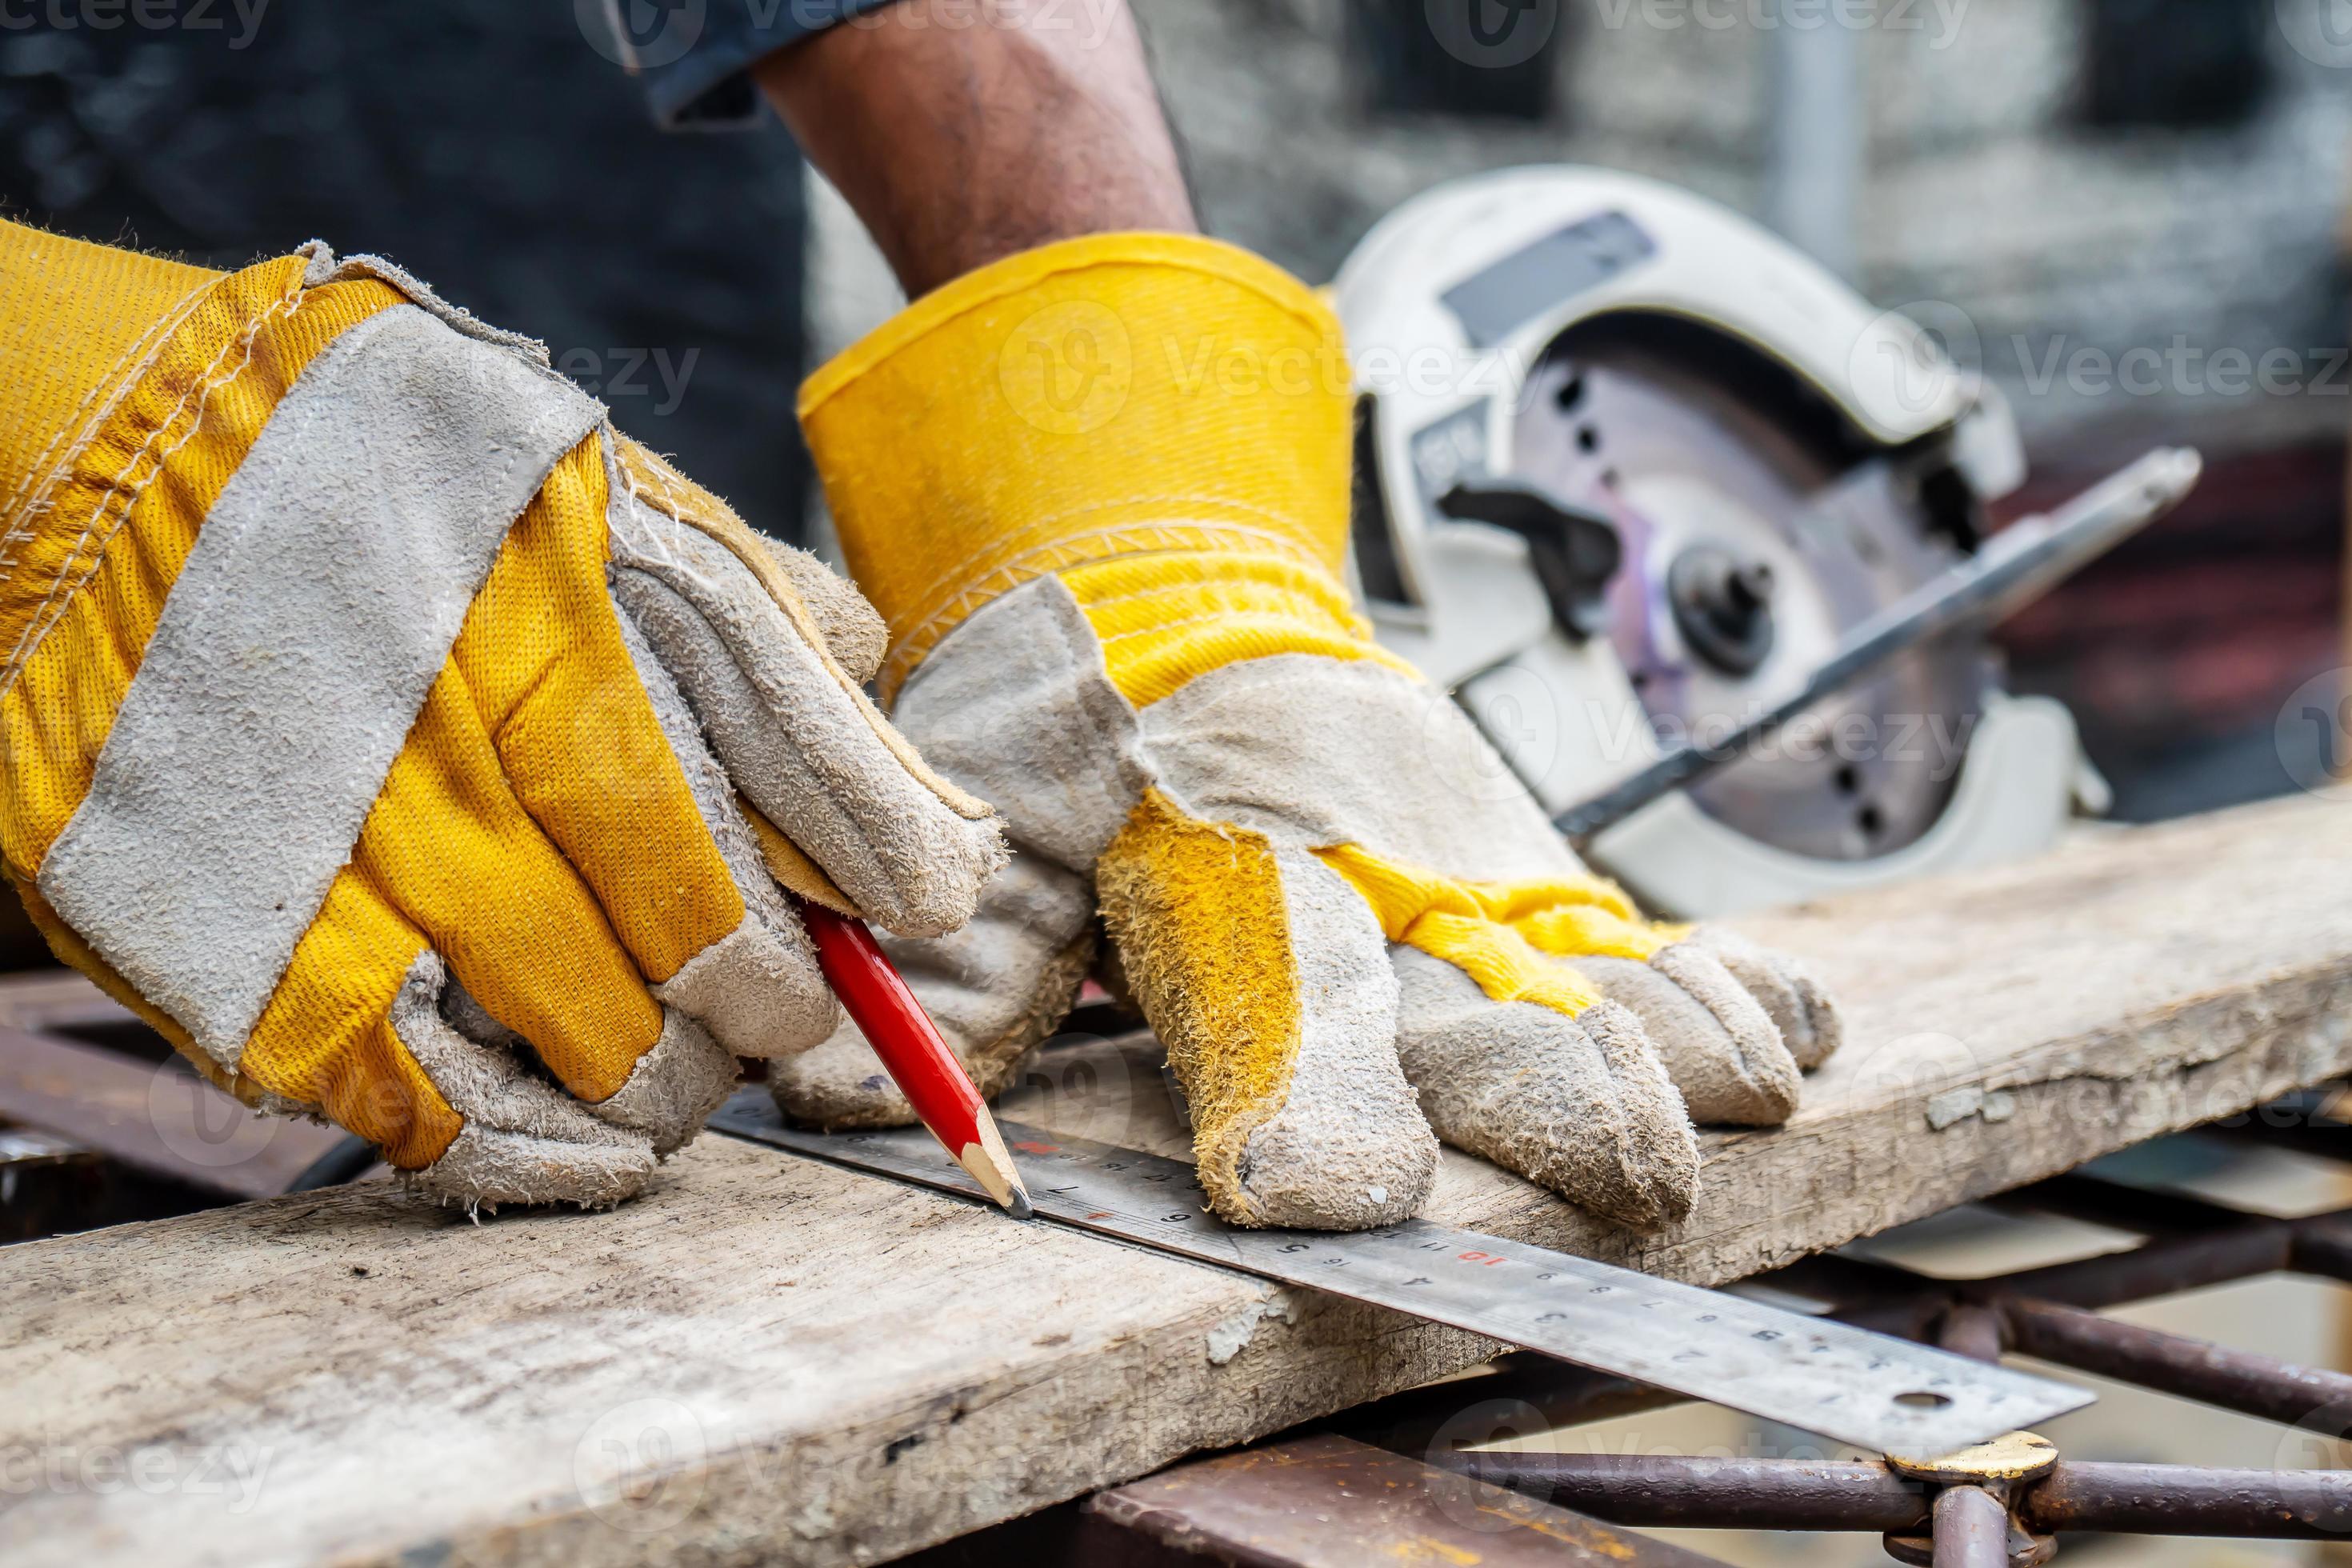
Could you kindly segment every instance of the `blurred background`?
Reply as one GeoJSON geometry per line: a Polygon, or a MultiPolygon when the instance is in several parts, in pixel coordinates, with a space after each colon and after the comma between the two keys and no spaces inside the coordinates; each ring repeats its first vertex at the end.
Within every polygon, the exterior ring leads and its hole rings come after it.
{"type": "MultiPolygon", "coordinates": [[[[2067,700],[2126,821],[2177,815],[2291,788],[2273,729],[2283,700],[2309,677],[2342,666],[2343,437],[2352,407],[2345,294],[2352,26],[2338,0],[1517,0],[1507,52],[1474,65],[1433,44],[1430,0],[1135,0],[1208,227],[1322,281],[1382,213],[1442,179],[1525,163],[1589,162],[1669,179],[1768,222],[1885,306],[1908,309],[2008,395],[2024,429],[2032,478],[2010,511],[2050,501],[2153,443],[2193,442],[2215,466],[2190,505],[2006,629],[2014,685],[2067,700]]],[[[897,307],[896,286],[839,198],[803,171],[783,130],[668,134],[656,129],[608,28],[659,37],[692,24],[700,0],[408,0],[400,5],[247,0],[163,8],[178,26],[88,26],[76,1],[13,0],[0,17],[0,210],[67,231],[232,267],[311,237],[393,256],[478,314],[537,336],[620,420],[782,537],[823,536],[791,410],[798,376],[897,307]]],[[[1077,26],[1096,0],[1057,0],[1077,26]]]]}
{"type": "MultiPolygon", "coordinates": [[[[1208,227],[1320,282],[1390,207],[1444,178],[1528,163],[1591,162],[1673,181],[1766,222],[1882,305],[1907,310],[2006,395],[2021,424],[2032,476],[2006,514],[2052,502],[2155,443],[2195,444],[2210,467],[2191,502],[2004,628],[2012,686],[2067,703],[2125,820],[2152,820],[2278,794],[2335,768],[2326,727],[2280,727],[2289,694],[2346,664],[2345,572],[2352,12],[2339,0],[1522,0],[1510,59],[1472,65],[1432,43],[1435,0],[1134,0],[1208,227]]],[[[0,212],[69,233],[231,268],[313,237],[394,258],[482,317],[536,336],[619,420],[781,537],[824,544],[825,526],[791,414],[800,375],[898,308],[898,291],[843,202],[804,169],[780,125],[728,134],[658,131],[608,28],[659,33],[698,0],[266,1],[179,6],[162,28],[70,1],[0,0],[0,212]]],[[[9,1237],[254,1194],[203,1184],[205,1168],[281,1187],[324,1142],[229,1158],[198,1138],[132,1170],[89,1165],[72,1142],[0,1126],[9,1237]]],[[[2338,1288],[2271,1279],[2135,1307],[2137,1320],[2320,1364],[2347,1365],[2338,1288]]],[[[2239,1465],[2324,1461],[2278,1453],[2275,1429],[2122,1390],[2057,1437],[2074,1456],[2239,1465]]],[[[1977,1223],[1967,1211],[1865,1245],[1919,1267],[1970,1275],[2115,1246],[2110,1238],[1977,1223]]],[[[2171,1173],[2298,1213],[2352,1202],[2335,1176],[2264,1169],[2176,1140],[2171,1173]]],[[[1547,1438],[1577,1446],[1787,1453],[1794,1436],[1701,1413],[1547,1438]]],[[[1883,1561],[1870,1540],[1706,1536],[1700,1550],[1755,1563],[1883,1561]]],[[[2312,1560],[2315,1549],[2112,1542],[2077,1560],[2177,1563],[2312,1560]]],[[[168,1055],[60,991],[54,1029],[160,1063],[168,1055]]],[[[21,1060],[0,1067],[13,1102],[89,1100],[92,1079],[45,1081],[21,1060]]],[[[158,1122],[152,1067],[108,1089],[120,1126],[158,1122]]],[[[8,959],[45,961],[18,929],[8,959]]]]}

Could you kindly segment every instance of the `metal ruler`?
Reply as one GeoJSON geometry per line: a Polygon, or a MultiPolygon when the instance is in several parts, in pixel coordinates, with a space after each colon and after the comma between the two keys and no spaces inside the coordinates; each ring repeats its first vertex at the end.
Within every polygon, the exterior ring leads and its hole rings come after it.
{"type": "MultiPolygon", "coordinates": [[[[1876,1452],[1937,1457],[2090,1404],[2091,1393],[1871,1331],[1531,1245],[1423,1220],[1356,1234],[1231,1227],[1210,1214],[1191,1164],[1003,1121],[999,1124],[1030,1189],[1038,1218],[1211,1265],[1365,1301],[1745,1412],[1876,1452]]],[[[825,1134],[785,1127],[764,1090],[741,1093],[710,1121],[714,1129],[857,1170],[984,1202],[989,1200],[922,1129],[825,1134]]]]}

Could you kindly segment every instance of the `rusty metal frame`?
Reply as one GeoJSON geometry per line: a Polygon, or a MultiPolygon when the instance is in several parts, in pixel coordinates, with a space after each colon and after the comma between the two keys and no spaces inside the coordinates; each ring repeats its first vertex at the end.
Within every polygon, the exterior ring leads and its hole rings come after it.
{"type": "MultiPolygon", "coordinates": [[[[1576,1513],[1625,1526],[1879,1531],[1896,1560],[1972,1568],[2049,1562],[2062,1534],[2107,1533],[2297,1540],[2352,1539],[2352,1472],[2078,1462],[2048,1450],[2032,1464],[2007,1454],[1953,1456],[1940,1471],[1896,1463],[1480,1451],[1459,1446],[1465,1407],[1522,1409],[1549,1429],[1685,1402],[1672,1394],[1526,1355],[1509,1355],[1488,1376],[1415,1390],[1362,1408],[1335,1425],[1352,1436],[1576,1513]]],[[[2352,1282],[2352,1208],[2294,1220],[2258,1215],[2194,1197],[2075,1173],[1990,1200],[1994,1206],[2085,1221],[2146,1237],[2133,1248],[1986,1279],[1949,1280],[1842,1254],[1809,1258],[1752,1282],[1823,1304],[1836,1318],[1989,1360],[2011,1352],[2291,1426],[2328,1443],[2352,1434],[2352,1376],[2103,1318],[2099,1309],[2193,1288],[2284,1271],[2352,1282]]],[[[2352,1163],[2352,1127],[2326,1119],[2318,1097],[2302,1097],[2213,1131],[2352,1163]]]]}

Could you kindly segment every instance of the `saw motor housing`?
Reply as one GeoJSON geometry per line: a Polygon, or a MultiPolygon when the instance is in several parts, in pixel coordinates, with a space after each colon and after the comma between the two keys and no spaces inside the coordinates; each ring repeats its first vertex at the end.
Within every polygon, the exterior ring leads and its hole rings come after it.
{"type": "MultiPolygon", "coordinates": [[[[1517,779],[1554,813],[1599,795],[1686,737],[1704,742],[1799,690],[1849,629],[1978,547],[1986,505],[2022,481],[2021,445],[2008,406],[1908,315],[1876,310],[1819,265],[1737,214],[1666,184],[1612,171],[1560,166],[1506,171],[1438,187],[1391,214],[1351,255],[1332,289],[1355,366],[1358,419],[1351,571],[1380,637],[1465,705],[1517,779]]],[[[1594,837],[1587,855],[1656,910],[1689,917],[1720,914],[2029,856],[2049,846],[2098,786],[2062,705],[2004,692],[1983,636],[1957,634],[1899,658],[1685,791],[1664,797],[1594,837]]]]}

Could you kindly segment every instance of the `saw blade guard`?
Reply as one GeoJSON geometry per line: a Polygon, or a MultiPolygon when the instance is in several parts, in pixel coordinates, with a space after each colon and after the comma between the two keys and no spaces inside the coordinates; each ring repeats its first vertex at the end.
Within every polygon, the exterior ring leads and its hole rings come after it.
{"type": "MultiPolygon", "coordinates": [[[[1365,240],[1335,285],[1360,392],[1354,572],[1382,639],[1458,695],[1522,780],[1553,811],[1601,793],[1683,738],[1722,732],[1800,689],[1847,631],[1975,548],[1983,504],[2023,477],[2009,410],[1905,316],[1875,310],[1820,267],[1735,214],[1657,183],[1596,170],[1514,170],[1441,188],[1398,210],[1365,240]],[[1603,520],[1617,532],[1619,566],[1591,604],[1568,615],[1540,525],[1505,530],[1462,517],[1525,514],[1464,503],[1502,485],[1550,498],[1561,531],[1603,520]]],[[[1702,916],[2033,852],[2064,826],[2083,766],[2063,710],[2004,698],[1984,638],[1956,637],[1911,654],[1802,716],[1757,752],[1600,836],[1591,855],[1658,909],[1702,916]]]]}

